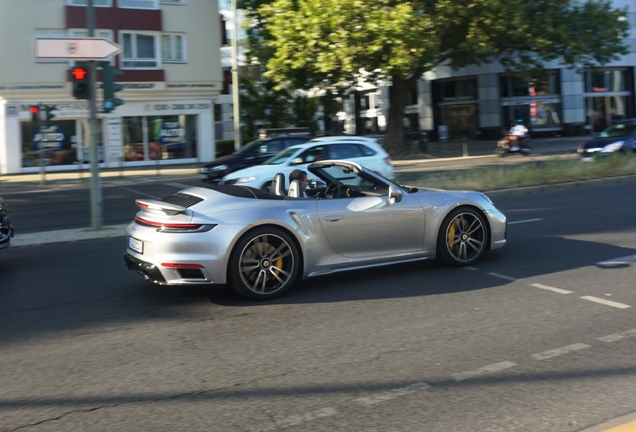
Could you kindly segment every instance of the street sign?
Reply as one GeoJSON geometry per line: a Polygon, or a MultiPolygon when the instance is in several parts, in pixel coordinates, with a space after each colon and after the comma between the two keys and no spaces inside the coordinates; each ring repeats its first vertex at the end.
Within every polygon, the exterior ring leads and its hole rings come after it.
{"type": "Polygon", "coordinates": [[[34,54],[37,59],[56,59],[79,60],[102,60],[107,59],[121,52],[122,48],[121,46],[107,39],[99,38],[85,38],[34,38],[34,54]]]}

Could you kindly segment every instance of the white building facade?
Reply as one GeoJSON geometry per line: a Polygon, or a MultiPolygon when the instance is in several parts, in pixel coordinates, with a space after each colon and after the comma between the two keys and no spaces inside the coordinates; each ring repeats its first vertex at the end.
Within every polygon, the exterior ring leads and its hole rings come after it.
{"type": "MultiPolygon", "coordinates": [[[[95,16],[95,37],[108,39],[122,46],[122,52],[110,59],[111,63],[124,73],[115,80],[125,87],[115,95],[125,103],[109,113],[102,113],[101,69],[97,75],[97,93],[100,167],[110,167],[201,162],[209,161],[215,158],[214,101],[222,91],[223,79],[220,58],[221,25],[217,4],[208,0],[93,0],[95,16]]],[[[0,54],[4,60],[0,66],[0,174],[38,172],[41,158],[49,171],[68,170],[89,162],[89,112],[88,101],[74,99],[69,68],[75,63],[68,60],[45,60],[34,57],[34,38],[55,37],[87,37],[86,0],[23,0],[3,4],[0,16],[0,54]],[[40,104],[55,105],[53,124],[47,127],[32,121],[30,106],[40,104]]]]}

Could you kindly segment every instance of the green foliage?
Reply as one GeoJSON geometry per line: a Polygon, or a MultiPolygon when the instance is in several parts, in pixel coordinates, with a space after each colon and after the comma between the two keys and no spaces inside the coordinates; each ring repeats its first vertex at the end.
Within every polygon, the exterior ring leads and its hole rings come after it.
{"type": "Polygon", "coordinates": [[[362,80],[377,84],[379,79],[390,81],[398,88],[391,100],[387,134],[387,142],[401,142],[401,124],[406,94],[404,89],[424,73],[443,63],[455,68],[498,60],[511,72],[541,68],[546,61],[560,60],[565,66],[579,68],[605,64],[627,53],[628,49],[622,40],[629,30],[629,25],[625,18],[626,10],[613,8],[610,0],[319,0],[244,0],[248,17],[257,24],[252,33],[260,36],[258,48],[251,47],[262,63],[267,63],[266,76],[279,85],[291,84],[293,88],[327,87],[352,84],[362,80]]]}
{"type": "Polygon", "coordinates": [[[285,127],[293,123],[293,117],[290,112],[293,100],[291,93],[285,88],[276,88],[271,81],[259,82],[250,77],[240,77],[240,85],[241,91],[240,96],[241,120],[245,125],[244,134],[247,136],[257,136],[256,123],[260,124],[267,128],[278,128],[285,127]]]}

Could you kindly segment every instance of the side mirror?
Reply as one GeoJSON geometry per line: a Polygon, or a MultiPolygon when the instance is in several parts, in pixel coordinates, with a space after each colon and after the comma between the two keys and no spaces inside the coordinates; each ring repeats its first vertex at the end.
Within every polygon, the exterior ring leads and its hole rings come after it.
{"type": "Polygon", "coordinates": [[[396,202],[401,202],[403,195],[402,191],[393,189],[393,187],[389,185],[388,193],[389,199],[389,203],[392,204],[396,202]]]}

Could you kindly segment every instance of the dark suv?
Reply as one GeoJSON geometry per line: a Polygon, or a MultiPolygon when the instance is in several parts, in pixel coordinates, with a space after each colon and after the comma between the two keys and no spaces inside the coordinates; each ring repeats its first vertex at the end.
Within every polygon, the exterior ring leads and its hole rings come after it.
{"type": "Polygon", "coordinates": [[[308,136],[276,136],[274,137],[259,139],[246,144],[236,151],[206,164],[200,168],[200,176],[202,181],[216,183],[226,175],[240,169],[260,164],[275,154],[291,146],[298,144],[302,144],[313,137],[308,136]]]}

